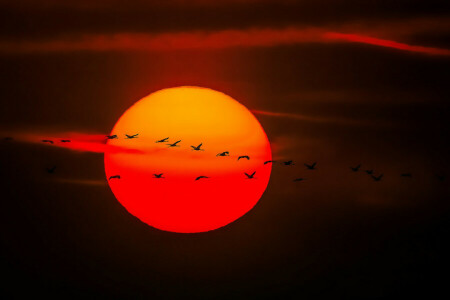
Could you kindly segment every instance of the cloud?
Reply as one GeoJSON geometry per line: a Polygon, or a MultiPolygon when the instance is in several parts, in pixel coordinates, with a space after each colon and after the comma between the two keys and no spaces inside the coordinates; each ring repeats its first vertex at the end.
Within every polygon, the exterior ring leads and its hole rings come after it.
{"type": "Polygon", "coordinates": [[[25,53],[87,51],[160,51],[206,49],[220,49],[244,47],[269,47],[307,43],[341,43],[346,42],[359,43],[391,48],[405,51],[436,55],[450,55],[450,50],[432,47],[417,46],[395,41],[378,38],[362,33],[347,33],[318,28],[306,28],[291,27],[282,29],[264,28],[234,29],[208,31],[169,32],[156,34],[140,33],[90,34],[55,39],[32,41],[28,40],[0,41],[0,52],[7,53],[25,53]]]}
{"type": "Polygon", "coordinates": [[[390,48],[401,50],[430,54],[435,55],[450,55],[450,50],[446,49],[419,46],[411,45],[394,41],[376,38],[357,34],[348,34],[333,32],[328,32],[324,34],[324,39],[335,40],[341,40],[350,42],[367,44],[372,45],[390,48]]]}
{"type": "Polygon", "coordinates": [[[76,151],[100,153],[144,153],[140,150],[114,145],[106,144],[106,139],[104,134],[90,134],[71,132],[62,132],[60,133],[10,133],[6,136],[11,136],[18,141],[32,143],[37,143],[48,146],[64,148],[76,151]],[[42,140],[50,140],[54,143],[43,143],[42,140]],[[70,140],[70,142],[63,142],[60,140],[70,140]]]}
{"type": "Polygon", "coordinates": [[[107,184],[106,180],[102,180],[84,179],[80,179],[62,178],[56,178],[52,179],[52,181],[60,183],[64,183],[80,185],[95,186],[106,186],[107,184]]]}
{"type": "Polygon", "coordinates": [[[294,113],[275,112],[269,111],[255,110],[251,110],[252,113],[259,115],[272,117],[285,118],[302,121],[317,123],[329,123],[347,125],[358,125],[381,126],[380,122],[374,123],[375,122],[370,122],[359,120],[340,118],[325,117],[311,116],[294,113]]]}

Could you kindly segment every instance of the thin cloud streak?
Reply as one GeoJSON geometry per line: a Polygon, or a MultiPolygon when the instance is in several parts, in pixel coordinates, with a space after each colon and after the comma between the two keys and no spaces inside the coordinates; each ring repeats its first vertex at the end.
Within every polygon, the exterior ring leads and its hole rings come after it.
{"type": "Polygon", "coordinates": [[[366,122],[355,120],[343,119],[335,118],[321,117],[309,116],[300,114],[290,113],[276,112],[257,110],[251,110],[252,113],[259,115],[273,117],[293,119],[296,120],[317,123],[331,123],[347,125],[374,125],[374,124],[366,122]]]}
{"type": "Polygon", "coordinates": [[[60,178],[56,178],[51,180],[52,182],[65,183],[78,185],[97,186],[107,186],[107,184],[106,180],[102,180],[84,179],[76,179],[60,178]]]}
{"type": "Polygon", "coordinates": [[[435,55],[450,55],[450,50],[446,49],[437,48],[431,47],[427,47],[411,45],[390,40],[381,39],[372,37],[355,34],[348,34],[333,32],[329,32],[324,34],[324,39],[337,40],[342,40],[350,42],[360,43],[378,46],[396,49],[400,50],[430,54],[435,55]]]}
{"type": "Polygon", "coordinates": [[[160,51],[206,49],[222,49],[244,47],[269,47],[307,43],[338,43],[349,42],[366,44],[396,49],[405,51],[436,55],[450,55],[450,50],[446,49],[405,44],[400,42],[372,37],[364,34],[335,32],[318,28],[303,28],[291,27],[282,29],[260,28],[254,28],[239,30],[202,31],[182,32],[174,32],[157,34],[135,33],[122,33],[105,35],[95,34],[59,39],[40,41],[0,41],[0,52],[7,53],[37,53],[83,51],[160,51]]]}
{"type": "Polygon", "coordinates": [[[107,144],[105,135],[97,134],[72,133],[18,133],[8,134],[8,136],[13,136],[16,141],[46,145],[46,146],[64,148],[76,151],[99,153],[121,153],[140,154],[144,153],[143,151],[136,149],[113,145],[107,144]],[[41,140],[50,140],[54,143],[45,143],[41,140]],[[63,142],[60,140],[70,140],[70,142],[63,142]]]}

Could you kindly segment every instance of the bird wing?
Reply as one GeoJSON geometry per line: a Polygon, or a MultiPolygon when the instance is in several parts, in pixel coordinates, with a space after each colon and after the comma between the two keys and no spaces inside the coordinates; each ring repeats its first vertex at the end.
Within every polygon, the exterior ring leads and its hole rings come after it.
{"type": "Polygon", "coordinates": [[[256,171],[255,171],[250,175],[253,177],[255,175],[256,171]]]}

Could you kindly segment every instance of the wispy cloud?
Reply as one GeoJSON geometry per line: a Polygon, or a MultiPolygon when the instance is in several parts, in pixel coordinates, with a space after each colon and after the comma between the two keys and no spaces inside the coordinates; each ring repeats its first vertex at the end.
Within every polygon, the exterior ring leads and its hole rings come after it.
{"type": "Polygon", "coordinates": [[[83,179],[82,179],[62,178],[56,178],[52,179],[52,182],[64,183],[71,184],[79,185],[96,186],[106,186],[107,184],[106,180],[83,179]]]}
{"type": "Polygon", "coordinates": [[[367,44],[372,45],[390,48],[407,51],[423,53],[435,55],[450,55],[450,50],[446,49],[430,47],[411,45],[390,40],[382,39],[356,34],[349,34],[333,32],[328,32],[324,34],[324,39],[335,40],[341,40],[350,42],[367,44]]]}
{"type": "Polygon", "coordinates": [[[73,132],[47,133],[32,133],[17,132],[13,133],[8,133],[7,136],[12,136],[17,141],[32,143],[37,143],[53,147],[65,148],[76,151],[100,153],[143,153],[143,151],[136,149],[113,145],[106,144],[106,139],[104,134],[89,134],[73,132]],[[44,143],[43,140],[51,140],[53,143],[44,143]],[[61,140],[70,140],[70,142],[64,142],[61,140]]]}
{"type": "Polygon", "coordinates": [[[375,124],[372,122],[342,118],[324,117],[316,116],[312,116],[295,113],[276,112],[259,110],[250,110],[255,114],[264,116],[281,118],[285,118],[302,121],[317,123],[327,123],[347,125],[365,125],[380,126],[380,123],[375,124]]]}
{"type": "Polygon", "coordinates": [[[268,47],[306,43],[341,43],[346,42],[359,43],[391,48],[399,50],[436,55],[450,55],[450,50],[438,48],[406,44],[401,42],[374,37],[363,32],[349,32],[349,28],[345,27],[341,29],[347,28],[346,32],[333,31],[325,28],[304,28],[292,27],[280,29],[266,28],[233,29],[227,30],[205,31],[170,32],[156,34],[138,33],[92,34],[56,39],[32,41],[28,40],[14,41],[0,41],[0,52],[8,53],[60,52],[77,51],[163,51],[197,49],[219,49],[243,47],[268,47]]]}

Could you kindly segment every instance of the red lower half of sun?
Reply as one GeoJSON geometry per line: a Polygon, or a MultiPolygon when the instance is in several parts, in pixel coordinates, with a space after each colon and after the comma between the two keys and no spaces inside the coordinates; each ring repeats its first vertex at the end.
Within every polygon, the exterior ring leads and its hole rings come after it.
{"type": "Polygon", "coordinates": [[[271,174],[271,165],[263,163],[271,159],[271,150],[266,134],[257,120],[245,107],[225,94],[209,89],[194,87],[179,87],[158,91],[140,100],[124,113],[110,133],[118,137],[107,142],[112,145],[118,146],[124,150],[105,154],[105,169],[107,178],[117,175],[121,177],[109,179],[109,184],[118,201],[132,214],[145,223],[159,229],[173,232],[188,233],[210,231],[226,225],[241,217],[255,206],[266,189],[271,174]]]}

